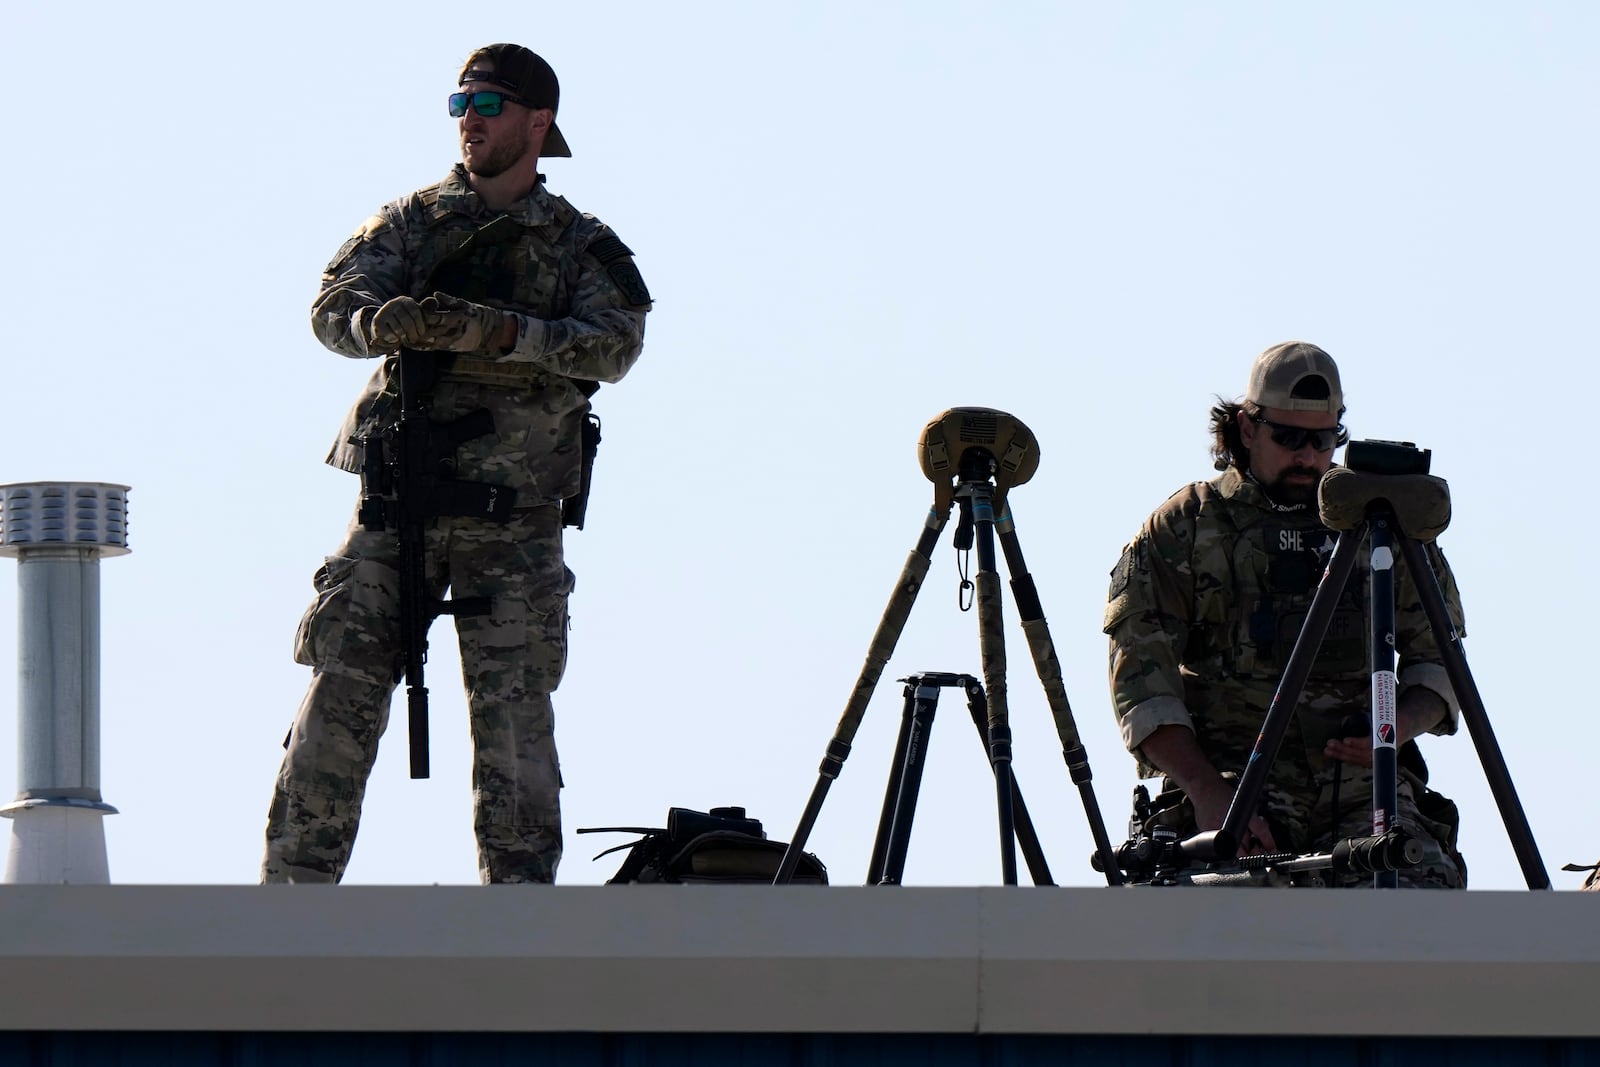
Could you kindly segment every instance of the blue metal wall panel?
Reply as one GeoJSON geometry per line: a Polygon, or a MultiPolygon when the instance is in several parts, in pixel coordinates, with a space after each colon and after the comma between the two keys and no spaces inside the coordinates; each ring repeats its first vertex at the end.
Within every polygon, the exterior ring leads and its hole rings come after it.
{"type": "Polygon", "coordinates": [[[1417,1039],[990,1035],[486,1034],[38,1033],[0,1033],[0,1067],[534,1067],[903,1067],[1279,1067],[1285,1063],[1305,1067],[1600,1067],[1600,1039],[1417,1039]]]}

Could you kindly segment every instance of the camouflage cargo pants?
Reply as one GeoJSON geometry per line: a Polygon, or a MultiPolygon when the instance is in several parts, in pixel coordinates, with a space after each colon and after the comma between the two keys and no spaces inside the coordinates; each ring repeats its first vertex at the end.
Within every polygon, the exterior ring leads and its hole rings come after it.
{"type": "MultiPolygon", "coordinates": [[[[550,505],[518,510],[505,526],[446,516],[436,519],[427,534],[427,572],[431,596],[490,597],[492,613],[455,619],[474,746],[473,790],[480,877],[483,882],[552,882],[561,854],[560,783],[550,696],[560,681],[566,661],[566,606],[573,580],[562,559],[560,508],[550,505]]],[[[295,659],[314,668],[311,684],[299,710],[270,804],[262,882],[337,882],[344,874],[356,836],[363,795],[388,716],[399,644],[397,542],[393,532],[368,532],[353,520],[343,543],[315,574],[316,596],[296,634],[295,659]]]]}
{"type": "MultiPolygon", "coordinates": [[[[1340,768],[1337,817],[1339,826],[1334,830],[1334,769],[1330,766],[1316,776],[1314,789],[1300,789],[1289,793],[1275,792],[1269,785],[1265,803],[1272,824],[1288,828],[1296,842],[1306,842],[1303,851],[1326,852],[1343,838],[1367,836],[1373,832],[1373,777],[1371,769],[1348,763],[1340,768]]],[[[1423,858],[1417,866],[1398,872],[1401,887],[1466,889],[1466,863],[1455,849],[1456,827],[1440,820],[1434,802],[1423,803],[1427,787],[1414,775],[1402,769],[1397,787],[1398,822],[1423,845],[1423,858]]],[[[1372,886],[1372,876],[1347,876],[1344,886],[1372,886]]]]}

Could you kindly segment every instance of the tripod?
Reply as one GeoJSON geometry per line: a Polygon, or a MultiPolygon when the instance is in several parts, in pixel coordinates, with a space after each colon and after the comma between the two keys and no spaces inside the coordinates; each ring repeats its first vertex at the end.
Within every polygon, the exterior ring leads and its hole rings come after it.
{"type": "Polygon", "coordinates": [[[870,644],[868,654],[819,769],[818,778],[774,880],[775,885],[789,882],[833,780],[838,777],[873,691],[907,621],[953,504],[959,502],[961,515],[956,538],[957,549],[970,548],[975,536],[978,565],[975,581],[983,687],[987,692],[987,742],[996,785],[1003,885],[1017,885],[1014,794],[1001,592],[995,545],[997,535],[1012,579],[1011,585],[1036,670],[1049,704],[1072,781],[1077,784],[1109,885],[1122,883],[1092,788],[1091,774],[1062,682],[1061,671],[1034,583],[1027,569],[1005,495],[1010,487],[1025,483],[1037,469],[1039,448],[1030,430],[1011,415],[986,408],[952,408],[933,419],[923,430],[918,447],[924,473],[935,484],[935,498],[917,542],[906,562],[870,644]]]}
{"type": "MultiPolygon", "coordinates": [[[[1339,532],[1335,547],[1292,650],[1222,827],[1175,845],[1175,856],[1189,860],[1232,860],[1250,818],[1256,811],[1269,773],[1340,597],[1350,579],[1363,542],[1368,542],[1371,564],[1371,600],[1373,791],[1374,835],[1383,835],[1394,827],[1398,782],[1395,653],[1394,550],[1397,546],[1412,579],[1528,888],[1550,889],[1550,883],[1447,609],[1439,584],[1421,545],[1435,539],[1449,523],[1449,492],[1444,480],[1427,475],[1429,453],[1405,442],[1353,441],[1347,446],[1345,466],[1331,469],[1319,485],[1319,510],[1324,525],[1339,532]]],[[[1397,871],[1377,870],[1374,883],[1381,888],[1398,886],[1397,871]]]]}
{"type": "MultiPolygon", "coordinates": [[[[904,709],[867,876],[867,884],[890,885],[901,883],[927,748],[941,687],[959,687],[967,694],[970,717],[978,733],[980,744],[989,747],[987,699],[982,684],[972,675],[937,672],[925,672],[905,678],[904,709]]],[[[1016,834],[1035,885],[1054,885],[1018,784],[1012,774],[1009,804],[1016,834]]],[[[1002,840],[1006,814],[1002,806],[1002,840]]]]}

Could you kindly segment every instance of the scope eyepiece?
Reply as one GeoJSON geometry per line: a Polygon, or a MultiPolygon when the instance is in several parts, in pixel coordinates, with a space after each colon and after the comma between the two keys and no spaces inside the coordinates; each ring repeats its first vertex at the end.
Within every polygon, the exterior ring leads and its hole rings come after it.
{"type": "Polygon", "coordinates": [[[1423,859],[1424,851],[1423,844],[1400,827],[1380,835],[1345,839],[1337,843],[1332,851],[1332,868],[1335,874],[1350,873],[1364,875],[1403,870],[1415,867],[1423,859]]]}

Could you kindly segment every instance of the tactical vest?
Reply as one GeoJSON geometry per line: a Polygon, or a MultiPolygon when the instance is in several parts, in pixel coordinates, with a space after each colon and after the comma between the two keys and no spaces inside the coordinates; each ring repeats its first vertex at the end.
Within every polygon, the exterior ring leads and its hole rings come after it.
{"type": "MultiPolygon", "coordinates": [[[[520,312],[539,319],[566,318],[580,269],[577,245],[579,213],[560,196],[548,196],[553,208],[551,219],[535,226],[524,226],[518,239],[497,245],[488,245],[464,258],[450,263],[428,284],[437,264],[457,249],[482,222],[453,211],[439,204],[440,183],[413,192],[400,210],[413,263],[410,279],[417,300],[436,290],[496,308],[520,312]]],[[[486,384],[521,390],[543,388],[549,375],[526,363],[503,362],[479,355],[459,354],[441,362],[438,380],[486,384]]]]}
{"type": "MultiPolygon", "coordinates": [[[[1277,679],[1290,656],[1338,536],[1320,524],[1315,511],[1277,512],[1234,502],[1217,495],[1207,482],[1198,487],[1195,573],[1226,576],[1224,580],[1196,584],[1196,620],[1220,625],[1227,638],[1224,647],[1216,648],[1228,673],[1244,678],[1277,679]]],[[[1364,569],[1357,569],[1341,594],[1311,671],[1315,676],[1357,676],[1368,670],[1364,569]]]]}

